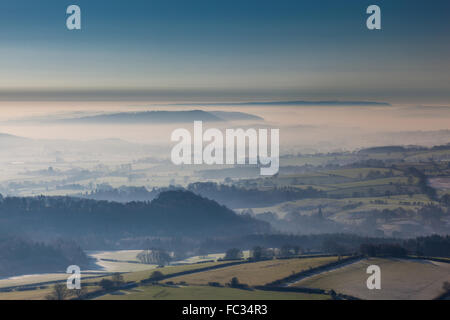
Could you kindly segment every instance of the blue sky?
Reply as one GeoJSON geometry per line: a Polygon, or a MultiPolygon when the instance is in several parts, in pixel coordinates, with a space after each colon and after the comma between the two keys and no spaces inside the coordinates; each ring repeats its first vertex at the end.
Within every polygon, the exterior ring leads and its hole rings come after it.
{"type": "Polygon", "coordinates": [[[62,98],[69,92],[74,92],[82,99],[84,93],[106,97],[109,93],[113,100],[122,93],[147,98],[149,92],[168,96],[194,92],[194,96],[237,98],[298,99],[361,99],[399,101],[413,101],[418,100],[442,103],[450,101],[450,2],[445,0],[425,1],[403,0],[389,1],[325,0],[319,1],[257,0],[142,0],[119,1],[109,0],[38,0],[3,0],[0,4],[0,89],[3,99],[39,96],[42,100],[56,94],[62,98]],[[380,5],[382,12],[382,31],[369,31],[365,25],[365,10],[370,3],[380,5]],[[82,31],[68,31],[65,26],[66,9],[71,4],[80,5],[82,12],[82,31]]]}

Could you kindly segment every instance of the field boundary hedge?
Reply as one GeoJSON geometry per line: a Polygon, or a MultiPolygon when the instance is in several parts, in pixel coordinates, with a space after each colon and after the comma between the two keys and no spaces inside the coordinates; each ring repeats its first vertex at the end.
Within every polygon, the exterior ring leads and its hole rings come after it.
{"type": "Polygon", "coordinates": [[[297,273],[292,274],[288,276],[274,281],[266,284],[266,286],[273,287],[271,286],[280,287],[289,282],[295,281],[318,273],[326,271],[330,268],[336,267],[350,262],[355,262],[364,258],[363,256],[352,256],[345,258],[343,258],[337,261],[328,263],[317,267],[306,270],[303,270],[297,273]]]}

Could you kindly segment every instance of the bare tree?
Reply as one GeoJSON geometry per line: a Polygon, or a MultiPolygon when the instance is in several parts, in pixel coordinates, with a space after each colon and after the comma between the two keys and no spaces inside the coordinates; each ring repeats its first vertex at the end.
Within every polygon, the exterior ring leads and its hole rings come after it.
{"type": "Polygon", "coordinates": [[[56,283],[51,294],[46,297],[47,300],[64,300],[71,295],[70,291],[67,288],[66,284],[60,283],[57,284],[56,283]]]}
{"type": "Polygon", "coordinates": [[[77,289],[73,290],[73,292],[74,296],[78,299],[82,299],[88,292],[87,288],[83,286],[79,289],[77,289]]]}
{"type": "Polygon", "coordinates": [[[114,273],[112,276],[112,281],[114,282],[114,286],[117,287],[118,287],[124,283],[124,279],[122,275],[123,274],[118,273],[114,273]]]}

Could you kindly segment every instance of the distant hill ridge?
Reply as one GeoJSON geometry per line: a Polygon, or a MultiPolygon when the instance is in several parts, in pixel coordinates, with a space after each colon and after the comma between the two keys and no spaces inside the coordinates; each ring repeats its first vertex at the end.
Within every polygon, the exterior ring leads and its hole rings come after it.
{"type": "Polygon", "coordinates": [[[213,111],[192,110],[186,111],[150,111],[128,112],[123,112],[82,117],[58,120],[59,122],[70,123],[123,123],[127,124],[132,123],[181,123],[197,121],[212,122],[218,122],[242,120],[263,120],[262,118],[251,114],[239,112],[213,111]]]}

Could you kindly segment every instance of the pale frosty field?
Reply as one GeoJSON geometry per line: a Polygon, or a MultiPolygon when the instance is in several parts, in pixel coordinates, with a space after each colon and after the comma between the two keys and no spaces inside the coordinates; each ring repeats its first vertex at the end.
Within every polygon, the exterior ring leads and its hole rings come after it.
{"type": "Polygon", "coordinates": [[[117,250],[115,251],[93,251],[87,252],[88,255],[96,260],[92,268],[96,271],[115,272],[131,272],[142,271],[152,269],[158,267],[155,265],[141,264],[137,258],[137,255],[143,250],[117,250]],[[114,261],[106,261],[101,259],[116,260],[114,261]],[[132,261],[136,263],[126,262],[128,261],[132,261]]]}
{"type": "MultiPolygon", "coordinates": [[[[213,260],[216,261],[219,259],[223,259],[225,257],[225,253],[217,253],[213,254],[210,254],[202,256],[194,256],[181,261],[177,261],[171,264],[189,264],[202,262],[209,261],[213,260]]],[[[250,250],[244,250],[243,252],[242,250],[243,256],[243,258],[249,258],[250,254],[250,250]]]]}
{"type": "Polygon", "coordinates": [[[136,256],[143,250],[119,250],[115,251],[87,251],[87,254],[92,257],[98,259],[108,259],[126,261],[139,261],[136,256]]]}
{"type": "MultiPolygon", "coordinates": [[[[154,269],[157,268],[157,265],[150,265],[138,263],[130,263],[125,261],[133,261],[138,262],[137,255],[143,250],[116,250],[114,251],[88,251],[87,255],[95,259],[87,270],[82,270],[82,277],[86,278],[115,272],[136,272],[154,269]],[[106,261],[100,259],[105,259],[118,260],[116,261],[106,261]]],[[[64,280],[69,276],[65,273],[46,273],[44,274],[33,274],[16,276],[0,279],[0,288],[15,286],[19,286],[32,284],[36,284],[53,281],[64,280]]],[[[217,253],[204,256],[196,256],[188,258],[182,261],[177,261],[172,264],[191,264],[211,260],[215,261],[226,256],[222,253],[217,253]]],[[[248,251],[244,251],[244,257],[248,257],[249,253],[248,251]]]]}
{"type": "MultiPolygon", "coordinates": [[[[154,265],[149,265],[134,263],[122,262],[123,261],[138,261],[136,255],[142,250],[122,250],[120,251],[102,251],[86,252],[91,257],[96,259],[88,270],[81,270],[84,277],[97,276],[104,273],[105,274],[113,272],[131,272],[148,270],[157,267],[154,265]],[[120,260],[121,262],[103,261],[99,259],[107,259],[120,260]]],[[[52,281],[63,280],[67,279],[68,275],[65,273],[47,273],[45,274],[33,274],[16,276],[0,279],[0,287],[18,286],[52,281]]]]}
{"type": "Polygon", "coordinates": [[[338,269],[313,276],[302,280],[292,285],[295,286],[328,289],[332,289],[339,293],[343,293],[364,299],[404,299],[408,300],[427,299],[432,299],[443,293],[442,286],[445,281],[450,281],[450,264],[423,260],[389,259],[370,258],[338,269]],[[366,282],[369,275],[365,271],[369,265],[378,265],[381,269],[381,290],[371,290],[367,289],[366,282]]]}

